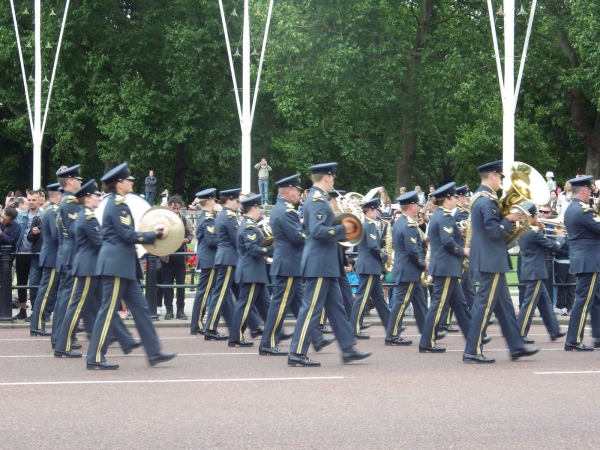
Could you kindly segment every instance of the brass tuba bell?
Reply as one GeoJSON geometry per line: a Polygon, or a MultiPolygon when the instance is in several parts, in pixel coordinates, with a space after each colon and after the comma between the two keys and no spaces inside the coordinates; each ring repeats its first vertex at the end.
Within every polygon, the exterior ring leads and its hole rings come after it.
{"type": "Polygon", "coordinates": [[[520,162],[515,162],[511,165],[510,174],[511,186],[499,201],[500,212],[505,216],[513,212],[517,212],[521,214],[522,218],[515,222],[512,231],[505,238],[507,245],[511,245],[518,240],[521,235],[528,229],[531,223],[531,217],[526,208],[521,205],[524,201],[528,201],[538,205],[547,204],[549,195],[547,185],[540,173],[526,163],[520,162]]]}
{"type": "Polygon", "coordinates": [[[334,224],[337,225],[342,224],[345,222],[351,222],[355,227],[355,231],[346,235],[346,240],[338,241],[340,245],[347,247],[352,247],[359,244],[364,236],[364,225],[363,227],[364,215],[359,203],[363,198],[363,195],[353,192],[344,194],[344,196],[340,195],[337,197],[337,201],[339,209],[336,213],[334,224]]]}

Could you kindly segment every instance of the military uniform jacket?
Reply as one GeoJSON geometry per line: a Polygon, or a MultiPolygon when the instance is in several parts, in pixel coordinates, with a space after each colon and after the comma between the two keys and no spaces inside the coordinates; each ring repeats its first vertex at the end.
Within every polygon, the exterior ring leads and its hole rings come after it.
{"type": "Polygon", "coordinates": [[[363,224],[365,232],[364,237],[358,245],[358,252],[356,264],[356,272],[359,274],[367,274],[382,275],[381,237],[375,221],[370,219],[365,219],[363,224]]]}
{"type": "Polygon", "coordinates": [[[334,225],[335,214],[327,199],[328,193],[313,185],[308,195],[303,206],[304,225],[307,238],[302,257],[301,269],[303,277],[337,277],[346,276],[343,270],[343,262],[338,247],[338,240],[345,240],[346,234],[344,225],[334,225]]]}
{"type": "Polygon", "coordinates": [[[47,207],[42,217],[41,233],[43,237],[42,247],[40,252],[39,261],[40,268],[41,267],[57,268],[57,259],[59,240],[59,233],[56,222],[57,218],[57,213],[59,206],[55,203],[51,202],[47,207]]]}
{"type": "Polygon", "coordinates": [[[197,258],[196,269],[211,269],[215,267],[215,259],[218,243],[216,224],[212,211],[201,210],[196,222],[197,258]]]}
{"type": "Polygon", "coordinates": [[[431,250],[428,272],[430,276],[451,277],[456,277],[458,278],[462,276],[462,261],[464,257],[464,249],[462,245],[462,238],[461,233],[452,214],[449,210],[442,208],[437,208],[433,214],[430,220],[428,229],[429,243],[431,250]]]}
{"type": "Polygon", "coordinates": [[[275,243],[273,258],[270,270],[271,275],[278,276],[293,276],[298,277],[302,275],[300,264],[304,247],[306,240],[306,235],[294,205],[286,199],[280,197],[273,208],[270,218],[270,223],[275,243]]]}
{"type": "Polygon", "coordinates": [[[457,223],[460,222],[468,220],[469,216],[469,210],[458,205],[454,212],[454,216],[453,214],[454,219],[457,223]]]}
{"type": "Polygon", "coordinates": [[[593,209],[586,203],[574,198],[570,205],[565,212],[564,221],[568,234],[568,239],[570,251],[570,274],[592,273],[596,273],[600,272],[600,217],[596,215],[593,209]]]}
{"type": "Polygon", "coordinates": [[[103,215],[102,237],[103,241],[98,257],[96,268],[96,276],[118,277],[133,280],[140,280],[143,276],[136,254],[135,244],[153,244],[156,239],[155,231],[143,232],[143,233],[135,231],[135,225],[129,207],[125,202],[125,198],[118,193],[109,194],[103,215]]]}
{"type": "Polygon", "coordinates": [[[81,212],[81,208],[77,203],[76,197],[69,192],[65,191],[58,211],[57,220],[57,224],[59,231],[59,242],[60,264],[57,264],[57,268],[65,266],[69,267],[72,265],[74,254],[73,248],[74,244],[74,226],[77,218],[81,212]]]}
{"type": "Polygon", "coordinates": [[[238,225],[236,213],[228,208],[224,207],[218,215],[216,221],[216,226],[218,241],[218,245],[215,260],[215,266],[237,266],[238,254],[236,245],[238,225]]]}
{"type": "Polygon", "coordinates": [[[502,216],[498,205],[497,196],[488,186],[480,185],[471,201],[471,221],[472,239],[470,247],[469,269],[474,272],[505,273],[509,271],[509,261],[505,236],[511,232],[513,228],[512,222],[502,216]]]}
{"type": "Polygon", "coordinates": [[[72,266],[72,275],[77,277],[94,276],[96,273],[96,266],[100,249],[102,245],[102,236],[100,226],[92,208],[84,205],[83,213],[78,216],[75,222],[75,245],[74,247],[75,255],[72,266]]]}
{"type": "Polygon", "coordinates": [[[519,242],[521,262],[520,275],[520,280],[524,281],[548,279],[548,273],[544,249],[557,250],[564,244],[565,239],[558,236],[556,240],[547,238],[541,231],[529,229],[520,237],[519,242]]]}
{"type": "Polygon", "coordinates": [[[237,235],[237,246],[239,257],[236,269],[235,278],[235,283],[262,283],[267,284],[269,281],[267,273],[266,261],[264,257],[273,255],[273,246],[265,247],[261,246],[264,236],[254,220],[249,217],[245,216],[239,228],[237,235]]]}
{"type": "Polygon", "coordinates": [[[421,274],[425,269],[426,265],[423,255],[423,245],[421,236],[416,219],[403,214],[398,217],[393,227],[392,233],[394,252],[394,264],[392,274],[392,281],[396,284],[402,282],[419,282],[421,274]]]}

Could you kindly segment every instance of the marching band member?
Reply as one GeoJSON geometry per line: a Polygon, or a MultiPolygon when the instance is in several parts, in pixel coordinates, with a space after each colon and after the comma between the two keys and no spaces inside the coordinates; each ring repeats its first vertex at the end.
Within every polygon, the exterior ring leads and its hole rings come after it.
{"type": "Polygon", "coordinates": [[[511,213],[503,217],[499,207],[496,192],[500,189],[504,176],[502,172],[503,161],[499,160],[477,167],[481,178],[481,184],[471,201],[471,224],[472,236],[469,266],[471,271],[479,273],[480,284],[471,313],[472,318],[462,362],[471,363],[494,363],[495,359],[486,357],[482,353],[483,340],[490,315],[494,311],[510,349],[512,360],[538,353],[538,348],[526,348],[519,332],[511,297],[506,280],[506,274],[509,270],[509,260],[505,237],[513,228],[513,223],[521,217],[519,213],[511,213]]]}
{"type": "Polygon", "coordinates": [[[215,263],[215,257],[218,244],[214,214],[215,202],[217,192],[215,188],[210,188],[196,193],[196,198],[198,199],[201,210],[196,222],[196,237],[197,241],[196,248],[196,268],[201,270],[193,305],[191,324],[191,335],[204,334],[205,330],[202,320],[214,285],[216,272],[215,263]]]}
{"type": "Polygon", "coordinates": [[[470,248],[464,248],[462,244],[461,233],[451,212],[457,203],[456,196],[455,183],[451,182],[437,189],[433,194],[438,207],[430,219],[428,230],[429,244],[431,251],[431,260],[429,264],[428,273],[434,280],[430,306],[425,321],[419,345],[419,353],[440,353],[445,352],[445,348],[436,346],[436,329],[439,323],[442,312],[450,306],[455,313],[460,328],[464,335],[467,336],[470,322],[470,316],[460,284],[462,273],[462,263],[464,258],[469,256],[470,248]]]}
{"type": "Polygon", "coordinates": [[[400,205],[402,212],[393,227],[392,232],[394,252],[394,265],[392,273],[392,281],[396,286],[394,290],[395,300],[391,313],[384,345],[412,345],[412,340],[406,340],[400,337],[404,312],[409,303],[412,303],[416,322],[421,333],[423,329],[425,316],[427,309],[425,295],[420,279],[422,273],[427,267],[423,254],[423,242],[416,218],[419,212],[418,196],[416,191],[410,191],[396,199],[400,205]]]}
{"type": "Polygon", "coordinates": [[[575,301],[572,307],[565,347],[566,351],[591,351],[595,348],[600,348],[600,327],[598,323],[600,303],[600,295],[598,287],[600,268],[600,218],[589,205],[591,190],[592,175],[589,175],[569,180],[573,199],[564,213],[564,223],[569,234],[570,257],[570,274],[577,274],[577,285],[575,293],[575,301]],[[587,346],[582,342],[587,314],[592,309],[592,334],[595,339],[594,347],[587,346]]]}

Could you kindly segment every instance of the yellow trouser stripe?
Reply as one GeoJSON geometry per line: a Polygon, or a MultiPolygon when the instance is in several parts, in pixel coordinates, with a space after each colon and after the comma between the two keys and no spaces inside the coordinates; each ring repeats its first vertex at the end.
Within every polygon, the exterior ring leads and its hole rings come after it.
{"type": "Polygon", "coordinates": [[[535,300],[537,297],[542,280],[538,280],[534,291],[533,297],[532,297],[528,306],[522,326],[520,335],[523,337],[525,336],[525,332],[533,307],[535,300]]]}
{"type": "Polygon", "coordinates": [[[42,325],[44,318],[44,313],[46,305],[48,298],[53,286],[54,282],[55,275],[56,269],[52,268],[48,285],[43,298],[38,318],[38,325],[37,329],[42,330],[42,325]]]}
{"type": "Polygon", "coordinates": [[[401,318],[409,300],[411,296],[414,284],[414,282],[410,282],[409,285],[407,292],[403,300],[397,316],[395,321],[395,325],[393,331],[393,335],[395,338],[398,334],[398,326],[401,318]]]}
{"type": "Polygon", "coordinates": [[[253,302],[254,293],[255,291],[256,283],[252,283],[249,294],[247,302],[240,325],[239,334],[239,340],[242,341],[244,340],[243,335],[243,327],[246,321],[248,314],[253,302]]]}
{"type": "Polygon", "coordinates": [[[362,315],[365,306],[370,294],[373,276],[374,275],[370,274],[368,279],[366,289],[363,295],[362,302],[361,302],[359,311],[357,316],[357,320],[355,326],[355,333],[359,333],[361,332],[360,327],[360,319],[362,315]]]}
{"type": "Polygon", "coordinates": [[[211,269],[209,278],[205,291],[202,302],[200,308],[198,322],[198,326],[201,330],[204,328],[202,322],[203,314],[209,294],[210,294],[212,286],[215,270],[216,269],[211,269]]]}
{"type": "MultiPolygon", "coordinates": [[[[91,276],[85,276],[85,283],[82,295],[77,306],[77,308],[70,325],[66,343],[66,350],[67,352],[71,350],[71,337],[78,321],[80,316],[81,311],[85,303],[91,281],[91,276]]],[[[75,283],[76,285],[79,280],[78,277],[75,283]]]]}
{"type": "Polygon", "coordinates": [[[303,325],[302,330],[298,344],[297,351],[301,351],[308,327],[312,317],[314,309],[316,305],[322,284],[323,278],[319,277],[317,281],[311,304],[303,325]]]}
{"type": "Polygon", "coordinates": [[[71,294],[69,298],[68,304],[65,311],[70,307],[72,301],[76,288],[77,283],[77,279],[75,279],[71,293],[71,294]]]}
{"type": "Polygon", "coordinates": [[[436,328],[438,324],[448,293],[449,287],[451,281],[451,277],[446,277],[442,294],[437,310],[432,330],[431,341],[430,343],[431,347],[435,347],[436,328]]]}
{"type": "Polygon", "coordinates": [[[270,344],[271,348],[276,347],[275,339],[275,335],[279,325],[283,317],[290,291],[292,285],[295,277],[289,276],[288,279],[281,303],[279,309],[278,314],[271,333],[270,340],[270,344]]]}
{"type": "Polygon", "coordinates": [[[481,326],[476,350],[478,355],[481,354],[481,345],[482,335],[486,325],[487,324],[490,311],[491,304],[495,294],[495,290],[496,290],[499,277],[500,274],[496,273],[494,277],[492,285],[488,299],[486,309],[483,317],[481,326]]]}
{"type": "Polygon", "coordinates": [[[96,362],[101,362],[101,350],[104,344],[110,323],[113,318],[114,313],[118,297],[120,286],[120,277],[115,277],[114,282],[113,291],[108,310],[102,330],[96,353],[96,362]]]}
{"type": "Polygon", "coordinates": [[[594,273],[590,285],[588,292],[587,298],[582,310],[577,337],[577,343],[581,343],[581,337],[582,335],[587,313],[587,309],[592,296],[594,295],[597,275],[597,273],[594,273]]]}
{"type": "Polygon", "coordinates": [[[453,312],[451,307],[449,307],[447,317],[446,323],[447,325],[451,325],[451,317],[453,312]]]}
{"type": "Polygon", "coordinates": [[[323,308],[322,311],[320,319],[320,325],[323,326],[325,325],[325,308],[323,308]]]}
{"type": "Polygon", "coordinates": [[[209,329],[213,331],[215,330],[215,322],[217,317],[220,310],[221,304],[226,294],[228,288],[229,280],[231,272],[233,266],[227,266],[227,270],[224,282],[216,305],[211,320],[209,329]]]}

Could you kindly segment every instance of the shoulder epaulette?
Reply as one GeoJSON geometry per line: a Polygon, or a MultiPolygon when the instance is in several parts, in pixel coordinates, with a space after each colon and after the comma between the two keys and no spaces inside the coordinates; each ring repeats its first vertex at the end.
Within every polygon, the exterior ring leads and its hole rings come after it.
{"type": "Polygon", "coordinates": [[[317,189],[313,195],[312,201],[324,201],[324,199],[321,193],[317,189]]]}
{"type": "Polygon", "coordinates": [[[228,218],[236,217],[236,213],[235,212],[230,210],[226,210],[226,215],[227,213],[228,218]]]}
{"type": "Polygon", "coordinates": [[[125,201],[125,197],[119,194],[116,194],[115,197],[115,203],[116,205],[120,205],[124,203],[125,201]]]}
{"type": "Polygon", "coordinates": [[[205,220],[213,220],[214,218],[213,214],[209,212],[206,212],[205,215],[205,220]]]}
{"type": "Polygon", "coordinates": [[[248,223],[247,221],[245,228],[248,229],[254,229],[255,227],[254,223],[249,221],[248,223]]]}
{"type": "Polygon", "coordinates": [[[68,203],[72,203],[76,202],[76,197],[71,195],[67,195],[69,196],[66,196],[66,200],[65,200],[68,205],[68,203]]]}
{"type": "Polygon", "coordinates": [[[94,211],[87,209],[86,208],[85,213],[86,220],[90,220],[95,217],[94,211]]]}

